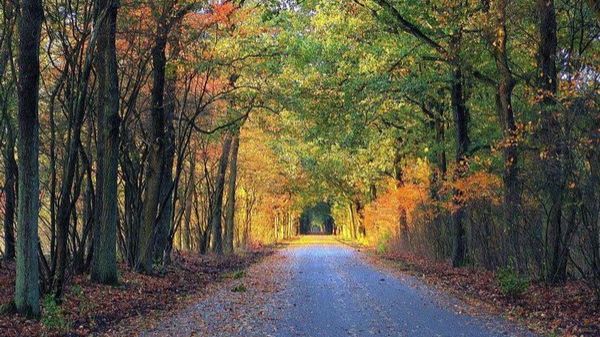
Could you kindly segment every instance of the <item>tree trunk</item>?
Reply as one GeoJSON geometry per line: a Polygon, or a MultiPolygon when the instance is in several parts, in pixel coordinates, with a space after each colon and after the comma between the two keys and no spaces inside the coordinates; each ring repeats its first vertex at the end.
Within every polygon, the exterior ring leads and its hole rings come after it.
{"type": "MultiPolygon", "coordinates": [[[[470,144],[468,132],[468,124],[469,120],[468,111],[465,104],[465,99],[463,89],[463,77],[460,65],[460,60],[456,59],[452,74],[451,95],[451,101],[454,117],[456,143],[455,168],[453,179],[457,180],[461,178],[466,174],[467,168],[467,155],[470,144]]],[[[461,192],[455,188],[453,199],[454,209],[452,215],[452,249],[452,264],[456,267],[464,265],[466,248],[465,245],[465,232],[463,223],[464,211],[460,196],[461,192]]],[[[455,55],[458,55],[458,50],[460,43],[460,37],[453,37],[453,49],[456,49],[455,55]]]]}
{"type": "Polygon", "coordinates": [[[566,264],[561,266],[562,237],[563,197],[564,187],[562,181],[564,180],[561,159],[561,145],[560,127],[556,112],[555,101],[558,85],[558,80],[556,64],[557,40],[556,32],[557,28],[554,0],[537,0],[537,11],[539,15],[539,26],[540,42],[538,51],[539,85],[543,96],[541,102],[540,139],[542,143],[542,162],[545,179],[544,185],[550,204],[547,221],[546,238],[546,279],[551,283],[556,283],[564,281],[566,277],[566,264]]]}
{"type": "Polygon", "coordinates": [[[41,26],[43,18],[43,8],[41,0],[20,0],[18,22],[19,27],[18,80],[18,121],[19,127],[18,160],[19,173],[18,178],[18,202],[16,268],[15,305],[18,312],[27,316],[40,316],[39,299],[40,295],[39,282],[38,257],[39,173],[39,126],[38,111],[40,71],[39,66],[39,55],[41,26]]]}
{"type": "Polygon", "coordinates": [[[495,60],[497,71],[500,77],[497,85],[496,100],[496,110],[502,125],[504,140],[503,148],[504,164],[503,180],[504,184],[504,216],[516,264],[519,270],[524,270],[521,251],[520,229],[517,221],[521,207],[521,193],[518,178],[518,166],[517,129],[512,104],[512,95],[515,84],[508,58],[507,45],[507,32],[506,25],[508,0],[493,1],[494,7],[492,12],[495,17],[495,25],[491,31],[495,34],[489,38],[495,60]]]}
{"type": "Polygon", "coordinates": [[[7,79],[6,84],[3,88],[4,92],[2,104],[2,117],[6,132],[6,144],[3,152],[5,169],[5,181],[4,188],[5,192],[4,207],[4,220],[3,224],[4,236],[4,259],[10,261],[15,260],[15,235],[14,228],[17,191],[18,169],[17,163],[15,157],[15,148],[17,135],[14,128],[13,121],[9,114],[8,110],[10,97],[13,97],[14,82],[11,77],[5,77],[7,68],[12,52],[13,45],[14,19],[14,7],[11,2],[7,2],[4,7],[5,25],[2,32],[2,42],[0,46],[0,80],[7,79]]]}
{"type": "Polygon", "coordinates": [[[234,251],[234,241],[233,243],[235,220],[234,218],[235,214],[235,204],[236,200],[235,196],[236,190],[237,164],[239,145],[239,130],[233,137],[232,143],[228,183],[228,196],[225,220],[224,252],[226,254],[232,254],[234,251]]]}
{"type": "Polygon", "coordinates": [[[97,169],[102,170],[101,180],[97,182],[97,189],[101,190],[99,202],[96,206],[99,212],[97,227],[97,237],[94,243],[94,253],[91,271],[91,279],[96,282],[107,284],[114,284],[118,282],[116,258],[117,228],[118,216],[117,191],[119,135],[120,119],[118,114],[119,108],[119,95],[116,52],[116,23],[118,8],[118,2],[111,0],[99,0],[98,10],[106,10],[106,18],[102,21],[98,39],[98,53],[100,61],[97,65],[98,80],[97,101],[98,118],[103,120],[98,122],[102,127],[98,132],[98,138],[102,139],[102,156],[97,159],[102,162],[97,169]]]}
{"type": "Polygon", "coordinates": [[[223,253],[222,238],[222,213],[223,197],[225,177],[229,156],[230,149],[232,141],[232,136],[228,131],[224,140],[215,184],[213,202],[210,225],[211,235],[210,246],[211,252],[221,255],[223,253]]]}
{"type": "Polygon", "coordinates": [[[165,129],[164,98],[166,62],[165,52],[167,40],[167,34],[165,23],[161,21],[158,26],[158,30],[151,53],[153,64],[153,83],[151,91],[151,99],[152,105],[151,116],[152,124],[150,132],[150,145],[145,179],[146,185],[144,193],[141,229],[140,234],[140,254],[137,265],[138,271],[151,273],[153,261],[155,241],[157,229],[157,215],[160,198],[162,175],[164,171],[165,129]]]}
{"type": "Polygon", "coordinates": [[[4,187],[5,193],[4,216],[4,246],[5,250],[4,255],[4,259],[11,261],[15,259],[15,238],[14,227],[17,187],[18,173],[18,169],[14,150],[15,146],[16,136],[10,121],[8,118],[5,122],[7,125],[7,142],[5,145],[4,153],[5,167],[5,182],[4,187]]]}
{"type": "MultiPolygon", "coordinates": [[[[173,203],[174,189],[173,168],[175,153],[175,129],[173,124],[175,111],[176,97],[176,77],[168,79],[165,90],[166,95],[164,111],[165,125],[165,130],[163,158],[163,173],[161,178],[159,216],[156,226],[155,252],[154,253],[155,260],[163,263],[169,261],[169,256],[171,252],[172,243],[169,238],[172,227],[173,213],[173,203]]],[[[178,49],[173,52],[178,54],[178,49]]],[[[176,42],[172,45],[177,46],[176,42]]]]}
{"type": "Polygon", "coordinates": [[[357,229],[355,215],[353,204],[351,201],[349,204],[348,202],[348,209],[350,221],[350,236],[353,240],[357,239],[357,229]]]}
{"type": "MultiPolygon", "coordinates": [[[[192,249],[191,244],[191,231],[190,226],[192,219],[192,205],[194,201],[195,177],[195,158],[192,153],[190,156],[189,171],[190,169],[187,185],[185,206],[184,215],[184,221],[182,231],[183,231],[182,240],[182,249],[189,251],[192,249]]],[[[198,221],[201,219],[197,219],[198,221]]]]}

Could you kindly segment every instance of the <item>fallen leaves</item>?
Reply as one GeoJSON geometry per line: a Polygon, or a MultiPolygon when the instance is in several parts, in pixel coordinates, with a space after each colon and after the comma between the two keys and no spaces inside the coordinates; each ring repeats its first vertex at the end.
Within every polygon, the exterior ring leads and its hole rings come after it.
{"type": "Polygon", "coordinates": [[[459,297],[468,303],[478,307],[484,306],[489,310],[499,313],[503,313],[511,319],[520,321],[537,332],[546,334],[550,333],[568,337],[595,337],[600,336],[600,310],[598,303],[594,303],[594,293],[587,285],[579,281],[570,281],[560,286],[549,286],[541,282],[533,282],[524,295],[518,298],[513,298],[503,295],[493,272],[475,268],[453,268],[447,263],[434,261],[412,254],[400,252],[383,254],[382,257],[393,264],[394,269],[399,269],[421,278],[428,283],[441,288],[459,297]]]}
{"type": "MultiPolygon", "coordinates": [[[[238,274],[243,275],[243,270],[266,254],[265,250],[248,253],[242,256],[220,257],[189,255],[176,255],[171,265],[159,275],[143,275],[132,272],[121,266],[120,285],[113,287],[92,283],[86,275],[75,276],[66,290],[62,309],[64,317],[70,327],[67,336],[88,336],[89,334],[109,331],[122,320],[147,314],[154,311],[164,311],[173,308],[187,295],[201,291],[208,285],[227,277],[233,277],[238,274]]],[[[4,337],[21,337],[45,335],[50,336],[59,336],[61,332],[49,330],[38,321],[26,319],[17,315],[1,315],[0,320],[0,335],[4,337]]],[[[0,269],[0,303],[4,304],[11,301],[14,291],[14,264],[3,264],[0,269]]]]}

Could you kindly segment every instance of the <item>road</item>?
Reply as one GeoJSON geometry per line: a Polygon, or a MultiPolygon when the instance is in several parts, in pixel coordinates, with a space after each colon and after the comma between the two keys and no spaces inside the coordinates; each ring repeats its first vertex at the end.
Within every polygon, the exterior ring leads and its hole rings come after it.
{"type": "Polygon", "coordinates": [[[459,337],[535,336],[530,333],[501,318],[490,315],[480,314],[476,317],[463,313],[469,311],[465,304],[439,291],[432,289],[411,276],[398,276],[370,265],[355,249],[338,243],[330,237],[311,236],[303,238],[296,243],[291,244],[263,262],[251,268],[243,279],[225,282],[199,303],[163,322],[141,336],[274,336],[289,337],[402,336],[429,337],[438,336],[459,337]],[[240,285],[244,286],[243,292],[231,290],[240,285]]]}

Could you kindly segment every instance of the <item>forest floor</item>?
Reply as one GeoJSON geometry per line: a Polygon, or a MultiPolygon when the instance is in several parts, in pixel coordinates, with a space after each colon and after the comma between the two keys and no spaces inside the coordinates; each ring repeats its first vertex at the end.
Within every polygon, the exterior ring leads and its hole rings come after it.
{"type": "MultiPolygon", "coordinates": [[[[169,316],[173,312],[194,302],[216,284],[234,277],[250,266],[271,253],[272,249],[257,249],[238,256],[224,257],[198,256],[194,254],[176,255],[171,266],[158,275],[152,276],[142,275],[129,271],[123,265],[120,269],[120,284],[114,287],[97,285],[91,282],[87,276],[76,276],[70,281],[65,293],[64,303],[59,307],[44,309],[45,313],[41,321],[29,320],[14,314],[0,314],[0,337],[55,336],[83,336],[113,334],[117,336],[136,335],[138,331],[148,329],[143,323],[154,318],[169,316]]],[[[11,301],[14,291],[14,265],[3,262],[0,265],[0,304],[4,306],[11,301]]]]}
{"type": "Polygon", "coordinates": [[[496,276],[493,272],[471,267],[454,268],[448,263],[438,262],[406,253],[389,253],[380,255],[369,249],[362,249],[367,251],[366,256],[370,263],[380,266],[401,275],[412,275],[428,285],[444,291],[466,303],[471,313],[483,312],[501,315],[512,321],[517,322],[540,334],[551,336],[580,337],[600,337],[600,304],[595,301],[595,293],[582,281],[571,281],[559,286],[549,286],[541,282],[533,281],[521,297],[512,298],[502,294],[496,276]]]}

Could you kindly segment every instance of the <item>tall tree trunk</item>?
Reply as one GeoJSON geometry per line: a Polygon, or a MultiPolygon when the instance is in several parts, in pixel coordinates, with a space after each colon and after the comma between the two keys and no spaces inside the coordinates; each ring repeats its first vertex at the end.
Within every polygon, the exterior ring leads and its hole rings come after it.
{"type": "MultiPolygon", "coordinates": [[[[190,170],[187,185],[186,194],[185,198],[186,198],[185,204],[183,229],[182,242],[182,248],[188,251],[192,249],[191,244],[191,231],[190,227],[192,219],[192,209],[194,200],[195,180],[195,157],[190,153],[189,170],[190,170]]],[[[198,222],[201,219],[197,219],[198,222]]]]}
{"type": "Polygon", "coordinates": [[[155,254],[154,252],[155,260],[165,262],[170,261],[169,257],[171,250],[172,242],[170,242],[169,237],[172,226],[174,189],[173,168],[175,153],[175,129],[173,124],[175,111],[176,97],[176,77],[169,79],[166,83],[165,94],[166,92],[165,107],[165,130],[163,158],[163,171],[161,181],[159,211],[159,217],[156,225],[155,254]]]}
{"type": "MultiPolygon", "coordinates": [[[[458,56],[454,62],[452,73],[451,94],[451,103],[454,117],[456,144],[455,165],[454,180],[458,180],[466,174],[467,168],[467,156],[470,143],[468,132],[469,115],[465,102],[463,83],[463,75],[458,56]]],[[[464,265],[466,249],[464,223],[464,208],[460,200],[460,191],[455,188],[453,199],[454,209],[452,215],[452,264],[456,267],[464,265]]],[[[456,56],[460,47],[460,33],[452,38],[453,49],[456,56]]]]}
{"type": "Polygon", "coordinates": [[[5,181],[4,188],[5,192],[4,217],[4,246],[5,250],[4,255],[4,259],[11,261],[15,259],[15,238],[14,227],[17,185],[18,175],[18,169],[14,150],[15,146],[16,136],[10,121],[7,119],[5,123],[7,124],[7,142],[5,145],[4,153],[5,167],[5,181]]]}
{"type": "Polygon", "coordinates": [[[504,164],[503,180],[504,184],[504,216],[516,264],[519,270],[524,270],[521,251],[520,229],[517,221],[520,217],[521,203],[521,192],[518,177],[518,166],[517,129],[512,104],[512,95],[515,84],[509,62],[507,48],[507,32],[506,25],[508,0],[493,1],[492,13],[495,17],[493,29],[489,30],[494,34],[489,38],[495,60],[496,68],[500,78],[497,84],[496,99],[496,110],[502,125],[504,140],[503,148],[504,164]]]}
{"type": "Polygon", "coordinates": [[[148,273],[152,272],[152,268],[155,244],[158,207],[160,202],[161,182],[164,169],[165,134],[165,119],[164,100],[166,61],[167,28],[162,19],[158,25],[155,41],[151,52],[153,65],[153,83],[151,91],[151,102],[152,106],[151,115],[150,145],[145,179],[146,185],[144,193],[141,229],[140,234],[140,254],[137,265],[137,270],[148,273]]]}
{"type": "Polygon", "coordinates": [[[545,179],[544,185],[550,203],[546,233],[546,279],[552,283],[562,282],[566,277],[566,264],[561,264],[562,238],[563,196],[564,188],[563,183],[564,179],[561,158],[561,142],[560,127],[556,111],[556,96],[558,85],[558,80],[556,63],[557,43],[557,26],[555,9],[553,0],[537,0],[537,10],[539,17],[539,23],[538,27],[540,39],[538,51],[539,85],[542,96],[541,104],[540,137],[542,144],[542,162],[545,179]]]}
{"type": "Polygon", "coordinates": [[[357,222],[353,204],[354,203],[350,202],[348,204],[348,209],[350,221],[350,233],[351,239],[355,240],[356,239],[358,238],[357,230],[357,226],[356,222],[357,222]]]}
{"type": "Polygon", "coordinates": [[[11,71],[11,77],[4,77],[7,73],[6,69],[12,56],[14,25],[14,7],[11,2],[7,2],[3,8],[5,25],[2,30],[2,42],[0,46],[0,81],[6,78],[5,84],[1,88],[3,91],[1,103],[3,124],[6,131],[6,142],[3,153],[5,170],[5,177],[4,188],[5,192],[4,207],[4,220],[3,224],[4,236],[4,259],[11,261],[15,259],[15,236],[14,227],[17,192],[18,166],[15,158],[16,134],[12,119],[9,115],[9,103],[10,99],[14,94],[14,83],[11,71]]]}
{"type": "Polygon", "coordinates": [[[19,28],[18,85],[18,121],[19,127],[18,160],[19,171],[18,180],[18,193],[17,248],[16,254],[17,262],[16,272],[15,303],[17,311],[28,316],[40,316],[39,298],[40,294],[39,283],[38,255],[39,175],[39,126],[38,111],[40,71],[39,64],[39,55],[41,26],[43,18],[43,6],[41,0],[21,0],[19,4],[18,24],[19,28]]]}
{"type": "Polygon", "coordinates": [[[226,254],[232,254],[234,251],[234,242],[235,218],[234,220],[235,212],[235,204],[236,200],[235,196],[236,190],[237,168],[237,164],[239,145],[239,130],[233,137],[231,149],[231,155],[229,172],[228,183],[228,197],[225,218],[224,252],[226,254]]]}
{"type": "Polygon", "coordinates": [[[220,158],[213,196],[213,202],[211,214],[210,227],[211,235],[210,246],[211,252],[218,254],[223,254],[222,237],[222,213],[223,197],[225,178],[229,156],[230,149],[232,141],[232,137],[231,133],[227,132],[224,139],[223,143],[221,156],[220,158]]]}
{"type": "MultiPolygon", "coordinates": [[[[398,189],[404,186],[404,174],[402,164],[402,149],[403,143],[401,138],[397,138],[395,146],[394,169],[394,173],[396,188],[398,189]]],[[[402,244],[408,244],[408,222],[407,211],[404,205],[400,205],[399,213],[399,217],[398,230],[400,239],[402,244]]]]}
{"type": "Polygon", "coordinates": [[[97,182],[97,190],[101,190],[99,202],[96,206],[99,210],[96,237],[94,244],[93,262],[91,270],[91,278],[96,282],[107,284],[113,284],[118,282],[116,259],[117,227],[118,216],[117,191],[118,155],[120,118],[118,114],[119,108],[119,95],[116,52],[116,23],[118,8],[118,3],[113,0],[98,0],[98,11],[106,10],[106,17],[102,22],[98,37],[98,56],[101,61],[97,63],[98,80],[97,105],[99,123],[103,128],[98,130],[102,145],[102,155],[97,157],[100,162],[97,169],[102,170],[101,180],[97,182]]]}

